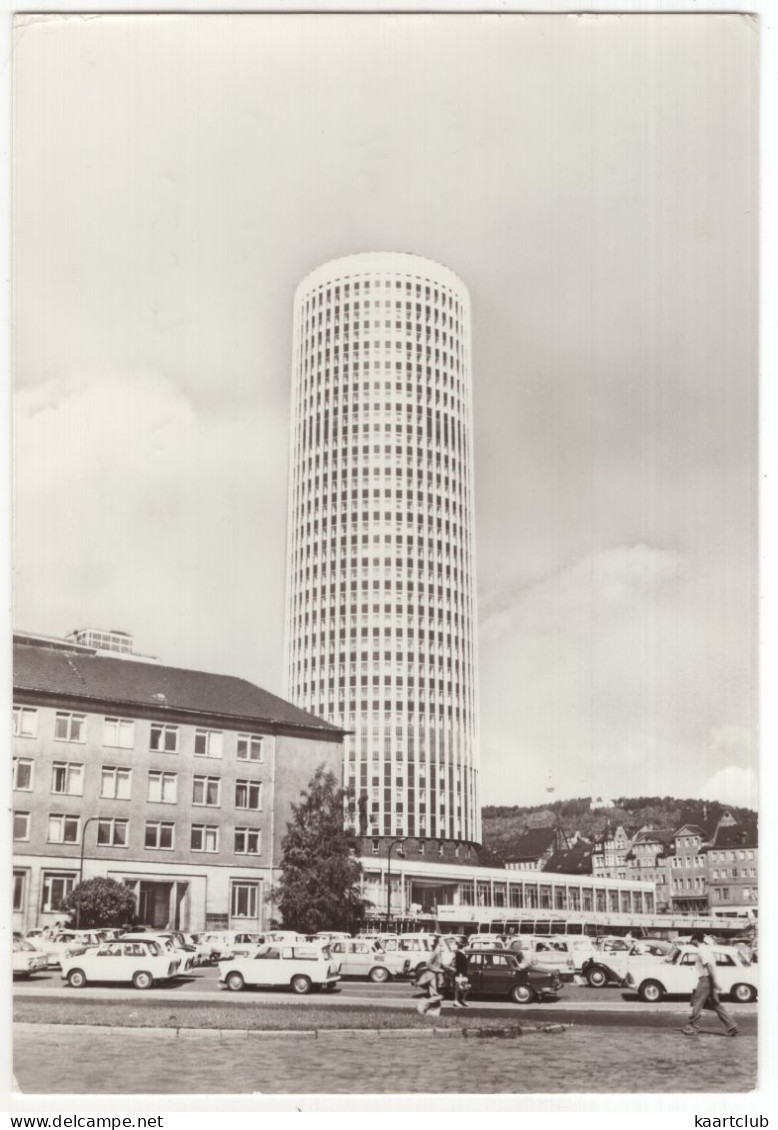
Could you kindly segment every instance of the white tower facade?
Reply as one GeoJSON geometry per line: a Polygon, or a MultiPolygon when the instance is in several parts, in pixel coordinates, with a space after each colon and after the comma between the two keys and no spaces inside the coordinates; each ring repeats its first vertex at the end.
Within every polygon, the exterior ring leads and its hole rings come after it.
{"type": "Polygon", "coordinates": [[[480,841],[472,404],[469,294],[461,280],[446,267],[414,255],[384,251],[335,259],[311,272],[297,288],[294,305],[292,434],[289,487],[286,634],[288,695],[296,704],[348,729],[344,771],[355,826],[375,843],[398,836],[437,841],[440,855],[480,841]]]}

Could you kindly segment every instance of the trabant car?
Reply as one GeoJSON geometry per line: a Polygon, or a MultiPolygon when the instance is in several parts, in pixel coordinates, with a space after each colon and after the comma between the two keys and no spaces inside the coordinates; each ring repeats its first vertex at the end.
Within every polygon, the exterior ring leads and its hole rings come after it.
{"type": "MultiPolygon", "coordinates": [[[[627,973],[626,982],[628,987],[636,989],[641,1000],[648,1002],[660,1001],[667,994],[682,994],[688,996],[696,986],[698,979],[696,966],[697,950],[694,946],[674,945],[665,959],[627,973]]],[[[756,965],[747,962],[736,947],[708,946],[714,958],[717,984],[722,995],[727,995],[734,1001],[745,1003],[756,1000],[758,993],[758,971],[756,965]]]]}
{"type": "Polygon", "coordinates": [[[106,939],[104,932],[97,930],[65,930],[56,932],[48,939],[41,938],[37,945],[47,955],[48,965],[54,967],[59,966],[64,958],[82,953],[88,948],[101,945],[106,939]]]}
{"type": "Polygon", "coordinates": [[[199,961],[196,946],[184,942],[183,937],[179,932],[165,931],[149,931],[141,933],[132,932],[124,934],[119,940],[124,941],[140,941],[151,940],[155,941],[174,956],[178,958],[180,963],[179,972],[187,974],[199,961]]]}
{"type": "Polygon", "coordinates": [[[377,983],[387,982],[391,977],[404,976],[409,973],[411,962],[406,955],[398,951],[388,953],[377,943],[362,939],[335,940],[329,943],[329,948],[335,960],[340,963],[340,973],[342,977],[366,977],[377,983]]]}
{"type": "Polygon", "coordinates": [[[671,949],[672,943],[656,939],[633,941],[628,950],[597,951],[584,962],[581,970],[582,974],[590,986],[599,988],[611,983],[621,985],[625,983],[628,971],[635,973],[643,966],[649,966],[663,960],[671,949]]]}
{"type": "Polygon", "coordinates": [[[61,975],[72,988],[80,988],[91,982],[131,982],[136,989],[150,989],[156,981],[170,979],[178,974],[180,962],[171,949],[165,948],[156,940],[119,940],[105,943],[82,954],[63,960],[61,975]]]}
{"type": "MultiPolygon", "coordinates": [[[[557,970],[530,965],[520,960],[517,954],[509,951],[500,951],[473,949],[467,953],[467,977],[470,984],[469,995],[490,997],[507,998],[518,1004],[524,1004],[557,996],[563,986],[557,970]]],[[[451,968],[444,972],[444,996],[454,996],[454,974],[451,968]]]]}
{"type": "Polygon", "coordinates": [[[574,959],[566,947],[564,939],[531,935],[517,935],[512,940],[509,947],[509,951],[522,953],[526,961],[531,965],[541,965],[545,967],[555,969],[563,980],[570,982],[574,980],[575,970],[574,959]]]}
{"type": "Polygon", "coordinates": [[[13,937],[12,942],[13,976],[27,978],[32,974],[46,969],[48,965],[48,958],[46,954],[37,948],[29,941],[22,938],[13,937]]]}
{"type": "Polygon", "coordinates": [[[333,990],[339,979],[338,966],[326,946],[304,945],[265,944],[249,955],[235,956],[219,963],[219,982],[231,991],[241,991],[246,985],[266,987],[290,987],[296,994],[308,994],[312,988],[333,990]]]}

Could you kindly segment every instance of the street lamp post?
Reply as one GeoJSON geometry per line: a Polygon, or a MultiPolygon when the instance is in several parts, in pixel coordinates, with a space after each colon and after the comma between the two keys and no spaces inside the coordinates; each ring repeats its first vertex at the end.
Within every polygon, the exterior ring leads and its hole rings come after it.
{"type": "Polygon", "coordinates": [[[392,852],[395,846],[404,844],[405,837],[401,837],[393,840],[389,846],[387,852],[387,901],[386,924],[387,933],[388,932],[391,912],[391,860],[392,852]]]}
{"type": "Polygon", "coordinates": [[[92,815],[85,822],[82,831],[79,873],[78,894],[76,912],[76,929],[80,928],[81,902],[81,889],[83,877],[84,854],[86,835],[86,831],[90,823],[101,818],[97,815],[92,815]]]}

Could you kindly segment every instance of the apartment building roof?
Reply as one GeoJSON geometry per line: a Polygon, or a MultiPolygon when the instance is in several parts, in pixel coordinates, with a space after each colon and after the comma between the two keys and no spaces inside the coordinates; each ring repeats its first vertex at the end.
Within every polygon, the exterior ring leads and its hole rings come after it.
{"type": "Polygon", "coordinates": [[[59,640],[53,647],[44,642],[31,644],[29,635],[14,641],[13,685],[15,693],[56,696],[83,700],[84,706],[105,704],[157,713],[166,711],[255,721],[271,727],[285,727],[317,733],[332,738],[344,735],[342,729],[241,678],[139,661],[132,662],[86,651],[82,645],[63,649],[59,640]]]}

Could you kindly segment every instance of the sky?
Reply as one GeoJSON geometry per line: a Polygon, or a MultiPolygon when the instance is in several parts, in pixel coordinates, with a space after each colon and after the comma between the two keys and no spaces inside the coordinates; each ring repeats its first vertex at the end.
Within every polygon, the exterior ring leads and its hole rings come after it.
{"type": "Polygon", "coordinates": [[[407,250],[446,263],[465,281],[471,293],[483,804],[531,804],[586,795],[702,797],[755,806],[757,753],[757,187],[757,37],[753,20],[740,16],[115,16],[23,18],[14,32],[14,623],[19,628],[58,636],[83,625],[131,631],[138,649],[173,664],[240,675],[283,695],[283,620],[293,292],[307,271],[335,256],[368,250],[407,250]]]}

